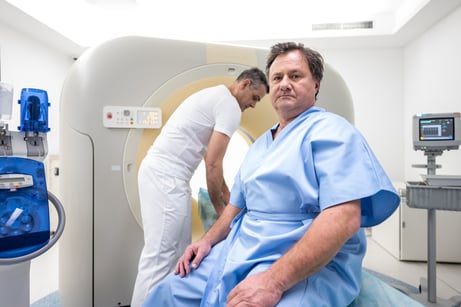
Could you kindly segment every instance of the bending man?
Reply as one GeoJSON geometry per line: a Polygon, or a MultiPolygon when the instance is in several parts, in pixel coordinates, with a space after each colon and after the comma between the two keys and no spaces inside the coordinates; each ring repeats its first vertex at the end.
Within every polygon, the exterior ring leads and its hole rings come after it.
{"type": "Polygon", "coordinates": [[[205,159],[207,189],[216,211],[220,215],[224,209],[223,202],[228,204],[230,192],[223,178],[223,160],[230,138],[239,126],[242,112],[248,108],[254,108],[269,90],[265,74],[255,67],[242,72],[230,86],[220,85],[202,90],[190,96],[177,108],[163,128],[140,165],[138,177],[139,192],[145,244],[140,257],[138,271],[131,307],[139,307],[152,287],[172,271],[178,258],[191,241],[191,193],[189,182],[201,160],[205,159]]]}

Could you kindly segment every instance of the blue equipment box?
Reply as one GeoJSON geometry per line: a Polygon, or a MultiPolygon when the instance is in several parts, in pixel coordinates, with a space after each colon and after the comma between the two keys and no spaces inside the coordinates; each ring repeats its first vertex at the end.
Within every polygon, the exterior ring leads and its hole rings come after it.
{"type": "Polygon", "coordinates": [[[49,132],[48,121],[48,108],[50,104],[48,101],[48,96],[45,90],[30,88],[24,88],[21,92],[21,98],[18,102],[21,106],[21,124],[18,128],[19,131],[30,132],[49,132]]]}
{"type": "Polygon", "coordinates": [[[39,249],[48,243],[50,236],[50,229],[48,195],[46,184],[45,170],[42,162],[25,158],[15,157],[0,157],[0,258],[13,258],[29,254],[39,249]]]}

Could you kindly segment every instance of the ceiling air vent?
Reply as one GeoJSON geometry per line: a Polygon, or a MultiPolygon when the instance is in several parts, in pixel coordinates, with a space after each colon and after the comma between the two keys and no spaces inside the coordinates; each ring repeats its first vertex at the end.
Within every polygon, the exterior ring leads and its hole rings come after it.
{"type": "Polygon", "coordinates": [[[329,30],[342,30],[363,29],[373,29],[373,21],[362,21],[364,22],[360,22],[338,23],[333,23],[313,24],[312,26],[312,30],[314,31],[329,30]]]}
{"type": "Polygon", "coordinates": [[[89,4],[94,6],[97,7],[105,9],[113,9],[134,8],[138,5],[136,0],[86,0],[89,4]]]}

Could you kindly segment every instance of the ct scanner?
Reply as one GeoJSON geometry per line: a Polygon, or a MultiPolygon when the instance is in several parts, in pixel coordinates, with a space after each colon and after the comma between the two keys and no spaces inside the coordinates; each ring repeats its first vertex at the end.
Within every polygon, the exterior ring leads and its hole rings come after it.
{"type": "MultiPolygon", "coordinates": [[[[137,170],[140,161],[159,132],[158,127],[166,121],[181,101],[190,94],[202,88],[221,83],[231,83],[243,69],[254,66],[264,69],[268,50],[226,45],[199,43],[139,37],[123,37],[108,42],[89,50],[78,59],[71,68],[63,85],[60,110],[60,142],[61,164],[60,173],[61,199],[67,215],[67,226],[59,244],[59,288],[63,306],[89,306],[104,307],[129,305],[136,275],[138,260],[143,243],[143,239],[137,188],[137,170]],[[133,124],[133,114],[142,110],[153,113],[155,123],[148,129],[142,125],[133,124]],[[128,117],[130,123],[121,122],[119,126],[111,126],[104,123],[115,114],[121,118],[128,117]]],[[[354,122],[352,99],[345,82],[336,71],[327,64],[317,104],[354,122]]],[[[239,132],[249,143],[278,121],[266,96],[255,108],[244,112],[239,132]]]]}

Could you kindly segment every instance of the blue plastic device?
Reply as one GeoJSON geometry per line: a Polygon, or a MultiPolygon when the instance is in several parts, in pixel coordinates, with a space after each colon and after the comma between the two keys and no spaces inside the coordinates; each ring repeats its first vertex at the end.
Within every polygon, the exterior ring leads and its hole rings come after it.
{"type": "Polygon", "coordinates": [[[45,171],[43,163],[35,160],[17,157],[0,157],[0,258],[13,258],[29,254],[39,249],[48,243],[50,236],[50,226],[49,215],[48,194],[46,186],[45,171]]]}
{"type": "Polygon", "coordinates": [[[30,88],[23,88],[21,92],[21,98],[18,102],[21,106],[21,123],[18,129],[19,131],[36,132],[47,132],[50,130],[48,126],[48,111],[49,105],[47,92],[45,90],[30,88]]]}

